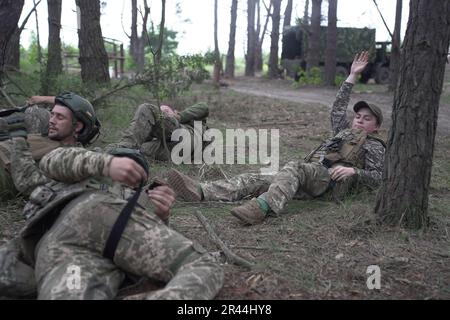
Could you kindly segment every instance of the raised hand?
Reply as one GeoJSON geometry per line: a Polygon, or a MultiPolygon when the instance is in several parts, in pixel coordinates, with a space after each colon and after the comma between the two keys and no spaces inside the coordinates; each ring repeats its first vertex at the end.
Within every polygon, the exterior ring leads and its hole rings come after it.
{"type": "Polygon", "coordinates": [[[361,74],[367,65],[369,60],[369,55],[368,51],[363,51],[360,53],[355,55],[355,57],[352,64],[350,73],[353,74],[357,75],[361,74]]]}

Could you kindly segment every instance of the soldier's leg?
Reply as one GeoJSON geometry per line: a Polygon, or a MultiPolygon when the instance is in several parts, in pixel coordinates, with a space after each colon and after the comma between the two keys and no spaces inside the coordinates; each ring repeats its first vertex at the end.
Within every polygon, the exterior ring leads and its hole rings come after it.
{"type": "Polygon", "coordinates": [[[25,263],[20,258],[20,248],[18,239],[13,239],[0,247],[0,296],[13,298],[24,297],[29,297],[37,292],[36,283],[34,276],[34,271],[32,267],[25,263]]]}
{"type": "Polygon", "coordinates": [[[128,224],[118,246],[115,256],[114,261],[121,269],[133,274],[167,282],[165,288],[148,294],[145,298],[150,299],[213,299],[223,285],[223,270],[216,258],[204,251],[201,247],[165,225],[155,215],[136,210],[128,224]]]}
{"type": "Polygon", "coordinates": [[[52,229],[41,241],[37,249],[35,272],[38,285],[38,299],[43,300],[101,300],[112,299],[116,296],[120,286],[124,278],[124,273],[113,264],[110,260],[103,257],[97,252],[91,250],[82,245],[76,245],[77,237],[72,229],[63,224],[52,229]],[[74,241],[67,241],[70,236],[74,241]]]}
{"type": "Polygon", "coordinates": [[[125,147],[139,149],[143,143],[150,141],[154,138],[170,140],[171,134],[179,125],[178,121],[175,117],[169,116],[160,111],[158,107],[147,103],[145,103],[139,106],[130,124],[124,131],[118,144],[125,147]]]}
{"type": "Polygon", "coordinates": [[[28,133],[33,134],[33,133],[44,134],[48,134],[48,126],[50,117],[50,113],[47,109],[38,107],[37,105],[30,107],[25,110],[25,122],[27,129],[28,133]]]}
{"type": "MultiPolygon", "coordinates": [[[[168,227],[154,214],[137,208],[131,216],[118,245],[113,263],[123,271],[139,276],[143,276],[162,281],[169,282],[158,297],[163,298],[209,299],[214,297],[222,286],[223,280],[223,271],[219,263],[211,256],[198,247],[191,241],[168,227]]],[[[58,238],[58,246],[51,245],[52,250],[39,250],[40,260],[45,262],[46,252],[53,251],[49,259],[58,262],[63,261],[59,270],[55,270],[60,280],[58,282],[63,294],[67,294],[64,288],[66,277],[64,273],[70,264],[84,263],[73,259],[77,259],[78,252],[71,252],[70,257],[75,253],[75,258],[67,258],[66,248],[83,248],[87,251],[80,252],[79,256],[87,258],[86,252],[92,252],[91,258],[96,256],[95,265],[88,269],[96,271],[90,278],[97,277],[102,280],[99,270],[107,275],[116,273],[113,265],[105,263],[101,256],[113,225],[124,206],[125,202],[112,195],[104,193],[82,195],[73,201],[65,208],[49,233],[54,238],[58,238]],[[63,248],[61,252],[57,252],[58,248],[63,248]]],[[[105,293],[106,289],[113,288],[111,294],[116,290],[118,281],[110,281],[111,285],[104,286],[98,295],[105,293]]],[[[40,275],[50,273],[49,263],[44,263],[45,268],[39,267],[40,275]]],[[[93,283],[91,279],[87,284],[93,283]]]]}
{"type": "Polygon", "coordinates": [[[257,197],[268,190],[270,185],[274,179],[274,175],[264,175],[253,173],[245,173],[226,179],[208,182],[204,182],[200,184],[202,189],[205,201],[225,201],[232,202],[242,200],[248,197],[257,197]]]}
{"type": "Polygon", "coordinates": [[[305,192],[314,197],[321,195],[327,190],[330,182],[330,176],[327,169],[321,165],[316,163],[305,163],[302,161],[296,161],[294,162],[289,162],[280,172],[276,174],[273,182],[270,186],[268,191],[260,196],[259,198],[265,201],[273,212],[277,213],[281,213],[286,206],[287,202],[293,199],[296,193],[300,190],[305,192]]]}

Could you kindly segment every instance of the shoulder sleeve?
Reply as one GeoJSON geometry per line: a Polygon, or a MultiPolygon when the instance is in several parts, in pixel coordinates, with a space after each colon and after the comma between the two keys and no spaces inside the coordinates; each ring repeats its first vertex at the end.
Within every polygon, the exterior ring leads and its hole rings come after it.
{"type": "Polygon", "coordinates": [[[184,124],[192,121],[199,120],[203,120],[207,118],[209,114],[209,110],[208,106],[204,103],[198,103],[184,110],[180,113],[180,123],[184,124]]]}
{"type": "Polygon", "coordinates": [[[17,190],[25,195],[29,195],[37,186],[45,184],[51,181],[38,167],[32,155],[28,142],[23,138],[14,138],[12,143],[11,154],[11,162],[10,166],[12,179],[17,190]]]}
{"type": "Polygon", "coordinates": [[[336,98],[333,104],[331,112],[331,126],[333,131],[333,135],[335,135],[341,131],[349,127],[349,122],[347,118],[347,107],[349,103],[350,99],[350,95],[354,84],[348,82],[344,82],[337,93],[336,98]]]}
{"type": "Polygon", "coordinates": [[[93,177],[99,178],[108,176],[109,172],[109,166],[113,156],[105,153],[95,152],[87,150],[83,148],[75,147],[71,147],[69,148],[59,148],[54,150],[43,157],[40,162],[40,169],[49,177],[60,182],[71,183],[78,182],[93,177]]]}

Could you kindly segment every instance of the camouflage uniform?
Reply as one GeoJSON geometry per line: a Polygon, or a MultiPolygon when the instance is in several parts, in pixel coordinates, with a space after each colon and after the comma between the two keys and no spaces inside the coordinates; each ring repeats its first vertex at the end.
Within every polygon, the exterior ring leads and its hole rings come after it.
{"type": "MultiPolygon", "coordinates": [[[[297,193],[306,193],[312,197],[316,197],[322,195],[328,190],[333,189],[330,183],[331,178],[328,169],[319,162],[314,162],[320,160],[326,151],[326,146],[329,142],[327,141],[312,152],[307,162],[301,160],[288,163],[275,177],[273,182],[270,186],[268,191],[260,196],[263,199],[268,203],[272,211],[276,213],[281,213],[285,208],[288,201],[294,198],[297,193]]],[[[382,142],[376,136],[368,135],[355,157],[358,165],[355,169],[357,174],[336,184],[336,191],[341,192],[346,191],[356,184],[363,185],[373,188],[377,187],[381,181],[385,148],[382,142]]],[[[344,82],[338,93],[331,112],[331,123],[334,137],[342,138],[343,142],[357,134],[361,133],[361,131],[348,129],[350,124],[345,112],[350,99],[350,95],[353,85],[347,82],[344,82]]],[[[348,164],[339,162],[333,165],[341,165],[348,166],[348,164]]]]}
{"type": "MultiPolygon", "coordinates": [[[[384,157],[384,147],[380,140],[373,136],[368,136],[361,148],[359,156],[360,168],[355,168],[357,175],[336,183],[334,187],[330,188],[330,176],[327,168],[318,162],[321,156],[327,152],[325,146],[332,138],[327,140],[311,153],[311,158],[306,161],[301,160],[289,162],[274,176],[264,176],[256,174],[247,174],[239,175],[228,180],[223,180],[202,183],[201,186],[205,200],[210,201],[218,200],[223,201],[237,201],[249,197],[255,197],[260,196],[267,201],[274,212],[282,212],[287,202],[291,199],[310,199],[324,194],[331,189],[334,197],[340,197],[348,192],[356,186],[367,186],[371,188],[376,188],[381,180],[384,157]]],[[[349,139],[356,131],[348,129],[350,123],[346,113],[353,85],[345,81],[338,92],[331,113],[331,122],[334,138],[349,139]]],[[[342,166],[347,164],[338,163],[342,166]]]]}
{"type": "MultiPolygon", "coordinates": [[[[0,142],[0,198],[9,198],[15,196],[19,192],[25,194],[29,194],[37,185],[42,184],[48,181],[42,174],[35,173],[34,170],[29,170],[30,165],[34,167],[35,161],[37,161],[44,155],[40,152],[34,153],[30,151],[26,141],[22,139],[14,139],[0,142]],[[21,151],[16,151],[17,147],[21,151]],[[16,140],[20,140],[18,143],[16,140]]],[[[48,125],[50,116],[50,112],[45,109],[34,106],[25,109],[25,122],[30,138],[33,142],[37,142],[41,146],[45,144],[44,150],[51,146],[59,146],[59,144],[51,141],[49,139],[42,136],[48,134],[48,125]]]]}
{"type": "Polygon", "coordinates": [[[188,130],[193,140],[191,144],[193,152],[195,138],[197,144],[201,143],[203,132],[196,132],[194,129],[194,121],[202,121],[202,130],[205,130],[206,123],[206,119],[209,114],[209,108],[203,103],[198,103],[186,109],[180,113],[180,120],[163,112],[156,106],[146,103],[138,107],[129,127],[125,129],[121,139],[117,144],[113,144],[107,147],[112,148],[118,146],[135,149],[139,149],[148,159],[153,160],[168,161],[170,158],[164,145],[165,140],[169,152],[177,142],[171,142],[171,136],[173,131],[179,128],[184,128],[188,130]]]}
{"type": "Polygon", "coordinates": [[[204,182],[200,184],[205,201],[221,201],[232,202],[242,200],[249,197],[256,197],[267,191],[274,178],[274,175],[263,175],[255,173],[245,173],[227,179],[221,180],[204,182]]]}
{"type": "MultiPolygon", "coordinates": [[[[216,259],[190,240],[165,225],[158,216],[138,206],[135,208],[120,240],[113,261],[103,257],[102,253],[107,239],[114,223],[132,193],[131,189],[103,180],[84,180],[90,176],[101,177],[107,175],[112,155],[97,153],[78,148],[60,148],[50,153],[41,160],[40,165],[41,170],[51,177],[63,182],[47,184],[59,194],[84,186],[84,191],[73,199],[60,211],[58,209],[45,212],[45,207],[49,207],[59,198],[55,197],[43,208],[35,212],[21,233],[21,241],[22,255],[28,263],[35,266],[35,275],[39,299],[111,299],[115,297],[119,288],[127,274],[168,282],[163,289],[146,294],[147,299],[211,299],[216,295],[223,283],[223,271],[216,259]],[[72,268],[78,268],[80,277],[80,287],[70,287],[72,268]],[[36,235],[39,230],[50,230],[40,237],[36,235]],[[51,223],[49,219],[52,215],[57,217],[55,222],[51,223]],[[63,183],[68,181],[80,183],[70,185],[63,183]]],[[[5,282],[18,280],[5,277],[0,277],[5,282]]],[[[34,208],[32,203],[25,208],[34,208]]],[[[0,272],[8,274],[8,269],[0,272]]]]}

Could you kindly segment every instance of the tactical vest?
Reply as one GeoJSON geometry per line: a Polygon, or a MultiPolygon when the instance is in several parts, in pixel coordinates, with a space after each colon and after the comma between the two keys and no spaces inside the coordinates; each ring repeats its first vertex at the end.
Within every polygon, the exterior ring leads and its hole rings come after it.
{"type": "Polygon", "coordinates": [[[364,151],[361,146],[364,144],[368,137],[378,140],[384,145],[384,141],[379,136],[372,134],[368,135],[363,129],[347,129],[340,132],[335,136],[326,140],[317,148],[310,153],[305,159],[306,162],[319,162],[328,168],[337,163],[348,166],[364,169],[365,161],[364,151]]]}

